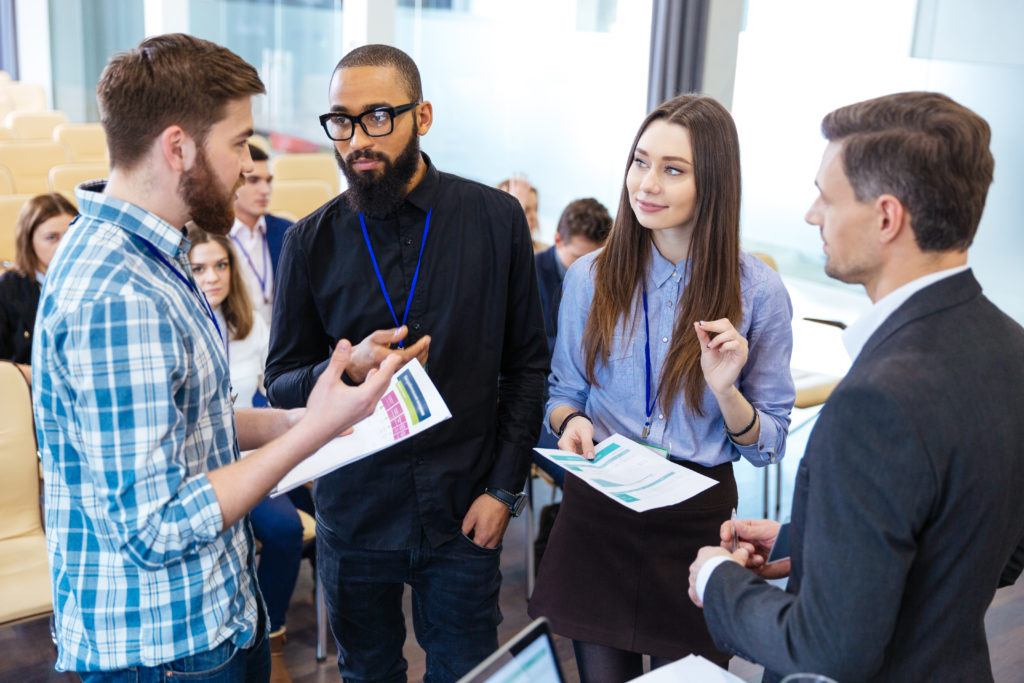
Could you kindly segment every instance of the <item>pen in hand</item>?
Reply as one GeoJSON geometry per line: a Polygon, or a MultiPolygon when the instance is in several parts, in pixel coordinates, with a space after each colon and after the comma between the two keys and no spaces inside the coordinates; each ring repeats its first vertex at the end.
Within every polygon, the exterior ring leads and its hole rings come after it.
{"type": "Polygon", "coordinates": [[[731,513],[730,522],[730,526],[732,538],[732,546],[731,550],[734,554],[738,548],[738,540],[736,528],[737,514],[736,508],[733,508],[731,513]]]}

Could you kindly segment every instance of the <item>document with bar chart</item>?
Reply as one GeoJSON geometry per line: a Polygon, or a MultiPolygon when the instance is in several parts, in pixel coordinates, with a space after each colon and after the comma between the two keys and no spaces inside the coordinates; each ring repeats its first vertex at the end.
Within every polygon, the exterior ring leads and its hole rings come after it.
{"type": "Polygon", "coordinates": [[[580,478],[593,488],[630,509],[641,512],[682,502],[717,484],[716,480],[683,467],[670,461],[643,445],[615,433],[595,446],[595,458],[591,461],[571,452],[554,449],[533,449],[538,453],[580,478]]]}
{"type": "Polygon", "coordinates": [[[419,362],[415,358],[395,373],[388,389],[378,403],[373,414],[356,424],[351,434],[335,438],[290,471],[271,492],[270,496],[276,496],[339,468],[373,454],[432,427],[451,417],[449,409],[419,362]]]}

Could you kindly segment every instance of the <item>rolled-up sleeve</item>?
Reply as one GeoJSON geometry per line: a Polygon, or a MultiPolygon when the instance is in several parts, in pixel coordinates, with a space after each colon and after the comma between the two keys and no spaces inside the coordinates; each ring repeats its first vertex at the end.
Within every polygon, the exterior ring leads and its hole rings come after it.
{"type": "Polygon", "coordinates": [[[743,302],[750,312],[750,326],[747,333],[748,347],[748,358],[739,378],[739,389],[758,411],[760,422],[760,433],[757,443],[745,446],[733,444],[737,451],[755,466],[762,466],[776,462],[784,456],[792,408],[795,400],[795,390],[791,372],[792,340],[792,306],[787,290],[778,274],[764,266],[751,286],[749,299],[743,302]]]}
{"type": "Polygon", "coordinates": [[[148,299],[126,297],[99,301],[82,306],[66,318],[64,333],[55,336],[59,354],[65,358],[70,403],[68,412],[69,436],[82,460],[82,506],[96,508],[94,518],[107,528],[96,530],[141,568],[159,568],[217,537],[222,528],[221,510],[205,471],[203,454],[185,457],[186,421],[175,398],[193,368],[188,367],[186,343],[167,315],[148,299]]]}

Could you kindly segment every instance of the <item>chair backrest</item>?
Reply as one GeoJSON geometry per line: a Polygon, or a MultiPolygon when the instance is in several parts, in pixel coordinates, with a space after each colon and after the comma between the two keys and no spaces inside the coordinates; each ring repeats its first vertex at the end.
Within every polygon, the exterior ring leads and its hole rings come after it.
{"type": "Polygon", "coordinates": [[[84,181],[107,178],[109,174],[109,166],[104,162],[102,163],[83,163],[61,164],[51,168],[48,175],[49,191],[62,194],[77,206],[77,201],[75,195],[75,188],[84,181]]]}
{"type": "Polygon", "coordinates": [[[0,88],[5,92],[12,102],[12,111],[35,111],[42,112],[48,110],[45,89],[40,84],[17,81],[11,81],[0,84],[0,88]]]}
{"type": "Polygon", "coordinates": [[[8,82],[12,80],[10,74],[4,70],[0,70],[0,82],[8,82]]]}
{"type": "Polygon", "coordinates": [[[9,112],[13,111],[14,107],[13,101],[11,99],[7,94],[4,88],[5,84],[0,81],[0,122],[4,119],[9,112]]]}
{"type": "Polygon", "coordinates": [[[14,181],[15,192],[26,194],[36,194],[48,192],[48,172],[53,166],[68,163],[68,153],[64,146],[57,142],[19,141],[0,142],[0,166],[6,167],[10,172],[14,181]]]}
{"type": "Polygon", "coordinates": [[[46,111],[42,112],[24,111],[12,111],[4,118],[4,126],[14,131],[18,140],[40,140],[49,141],[53,139],[54,128],[68,121],[67,115],[59,111],[46,111]]]}
{"type": "Polygon", "coordinates": [[[9,171],[4,167],[0,166],[0,195],[14,194],[14,188],[13,179],[9,171]]]}
{"type": "Polygon", "coordinates": [[[17,139],[16,138],[15,132],[9,128],[5,126],[0,126],[0,141],[5,141],[17,139]]]}
{"type": "Polygon", "coordinates": [[[280,155],[272,159],[271,163],[276,189],[278,180],[292,181],[305,180],[315,180],[327,183],[332,192],[332,196],[337,195],[339,191],[338,169],[334,156],[330,154],[320,153],[295,153],[280,155]]]}
{"type": "Polygon", "coordinates": [[[42,531],[39,500],[39,467],[30,391],[25,377],[13,363],[2,361],[0,365],[0,393],[4,398],[4,407],[0,414],[0,541],[42,531]]]}
{"type": "Polygon", "coordinates": [[[21,194],[13,195],[0,195],[0,260],[15,261],[15,226],[19,213],[26,202],[35,195],[21,194]]]}
{"type": "Polygon", "coordinates": [[[108,158],[107,140],[101,124],[97,123],[74,124],[64,123],[55,127],[53,131],[53,140],[64,145],[67,149],[72,163],[85,163],[106,162],[108,158]]]}
{"type": "Polygon", "coordinates": [[[317,209],[335,196],[330,186],[325,182],[313,180],[303,180],[279,181],[275,180],[268,209],[272,213],[280,211],[289,213],[300,218],[305,216],[317,209]]]}

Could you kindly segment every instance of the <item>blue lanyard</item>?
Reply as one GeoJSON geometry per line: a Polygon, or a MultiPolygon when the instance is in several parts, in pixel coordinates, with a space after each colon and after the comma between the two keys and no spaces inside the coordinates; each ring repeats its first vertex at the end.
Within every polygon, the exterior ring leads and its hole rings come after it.
{"type": "Polygon", "coordinates": [[[240,241],[232,233],[231,238],[238,247],[239,250],[246,259],[253,273],[260,285],[261,293],[264,299],[264,303],[268,303],[267,298],[266,284],[267,272],[267,263],[269,252],[269,247],[265,235],[262,235],[263,253],[263,264],[262,275],[256,271],[255,265],[250,256],[240,241]]]}
{"type": "MultiPolygon", "coordinates": [[[[365,242],[368,249],[378,282],[396,327],[405,326],[418,280],[424,250],[427,239],[432,211],[432,206],[427,214],[418,258],[402,321],[399,322],[385,284],[371,243],[368,234],[363,213],[358,213],[365,242]]],[[[399,348],[404,348],[404,340],[397,343],[399,348]]]]}
{"type": "Polygon", "coordinates": [[[226,338],[222,333],[213,311],[206,298],[198,289],[193,282],[185,277],[154,245],[144,238],[138,235],[134,235],[149,251],[173,273],[175,277],[183,283],[202,303],[204,307],[204,312],[213,323],[217,331],[219,337],[226,342],[226,338]]]}
{"type": "Polygon", "coordinates": [[[646,439],[650,433],[651,419],[657,398],[656,394],[652,397],[652,374],[650,356],[650,338],[648,316],[648,304],[646,288],[645,282],[642,289],[642,297],[644,312],[645,334],[645,392],[645,414],[646,420],[641,435],[641,439],[646,439]]]}

